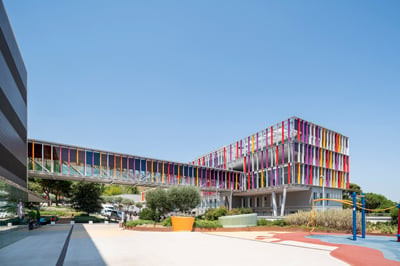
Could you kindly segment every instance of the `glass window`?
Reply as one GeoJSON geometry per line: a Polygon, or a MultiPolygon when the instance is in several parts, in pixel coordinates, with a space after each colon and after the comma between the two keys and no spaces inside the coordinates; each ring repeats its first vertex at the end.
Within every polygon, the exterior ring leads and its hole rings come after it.
{"type": "Polygon", "coordinates": [[[93,175],[98,176],[100,175],[100,154],[98,152],[94,152],[93,155],[93,175]]]}
{"type": "Polygon", "coordinates": [[[33,145],[34,151],[33,150],[34,156],[34,170],[37,171],[43,171],[42,164],[43,160],[42,159],[42,144],[38,143],[36,143],[33,145]]]}
{"type": "Polygon", "coordinates": [[[62,147],[61,157],[62,163],[62,173],[65,174],[69,174],[69,149],[66,147],[62,147]]]}
{"type": "Polygon", "coordinates": [[[77,169],[76,171],[77,167],[77,150],[73,148],[71,148],[70,151],[70,174],[76,175],[77,173],[78,175],[77,169]]]}
{"type": "Polygon", "coordinates": [[[91,151],[86,151],[86,171],[85,175],[90,176],[94,175],[93,174],[93,152],[91,151]]]}
{"type": "Polygon", "coordinates": [[[51,150],[51,146],[49,145],[44,145],[43,150],[44,148],[44,163],[43,161],[44,166],[48,171],[52,171],[52,165],[51,150]]]}
{"type": "Polygon", "coordinates": [[[109,173],[109,175],[110,177],[114,177],[114,173],[115,163],[114,155],[113,154],[109,154],[108,157],[109,173]]]}
{"type": "Polygon", "coordinates": [[[54,172],[59,173],[61,172],[60,163],[60,148],[58,147],[53,147],[53,158],[54,168],[54,172]]]}

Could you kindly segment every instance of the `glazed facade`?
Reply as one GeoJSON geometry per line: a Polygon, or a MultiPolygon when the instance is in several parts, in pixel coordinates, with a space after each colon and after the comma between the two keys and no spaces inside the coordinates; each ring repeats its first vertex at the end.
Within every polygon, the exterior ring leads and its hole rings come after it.
{"type": "Polygon", "coordinates": [[[242,172],[232,170],[211,168],[204,166],[197,166],[187,163],[181,163],[125,154],[116,153],[75,146],[47,142],[35,140],[28,140],[28,165],[29,175],[43,178],[58,179],[70,179],[112,183],[138,184],[145,186],[160,186],[183,185],[195,186],[205,191],[226,190],[232,190],[239,189],[242,185],[244,176],[242,172]]]}
{"type": "Polygon", "coordinates": [[[17,44],[13,33],[2,1],[0,1],[0,226],[9,218],[18,217],[18,206],[22,205],[28,200],[27,185],[27,169],[26,165],[27,143],[27,73],[17,44]]]}
{"type": "Polygon", "coordinates": [[[243,184],[243,190],[249,190],[291,184],[322,186],[343,189],[347,189],[349,182],[349,139],[341,134],[297,117],[293,117],[267,128],[202,156],[191,162],[195,165],[199,165],[221,169],[233,169],[243,172],[247,179],[243,184]]]}

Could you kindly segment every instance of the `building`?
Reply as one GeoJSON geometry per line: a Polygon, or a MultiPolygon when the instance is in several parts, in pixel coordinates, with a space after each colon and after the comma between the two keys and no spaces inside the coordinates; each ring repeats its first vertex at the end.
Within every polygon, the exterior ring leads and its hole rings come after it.
{"type": "MultiPolygon", "coordinates": [[[[228,207],[249,207],[261,215],[284,215],[302,209],[310,209],[314,199],[323,198],[342,199],[342,190],[349,187],[349,139],[341,134],[297,117],[293,117],[203,155],[188,163],[173,162],[134,155],[116,153],[88,148],[36,140],[27,140],[27,73],[2,2],[0,3],[0,167],[0,219],[5,214],[18,215],[19,207],[32,196],[27,190],[27,171],[29,177],[127,184],[134,184],[151,187],[165,187],[178,185],[197,186],[203,193],[203,199],[199,208],[201,212],[209,208],[224,205],[228,207]]],[[[317,202],[316,209],[340,208],[342,203],[332,202],[323,203],[317,202]]]]}
{"type": "MultiPolygon", "coordinates": [[[[312,199],[325,198],[342,199],[342,190],[349,185],[349,143],[348,138],[338,133],[297,117],[293,117],[275,125],[211,152],[188,163],[174,162],[128,154],[122,154],[82,147],[36,140],[28,140],[28,160],[29,176],[53,179],[63,179],[110,183],[133,184],[150,187],[165,187],[177,185],[197,186],[203,193],[203,199],[199,208],[201,212],[209,208],[224,205],[228,207],[249,207],[261,215],[284,215],[302,209],[311,209],[312,199]]],[[[333,202],[322,203],[317,202],[316,209],[341,207],[341,203],[333,202]]]]}
{"type": "MultiPolygon", "coordinates": [[[[349,139],[338,132],[325,128],[297,117],[293,117],[274,125],[206,154],[192,161],[192,164],[221,169],[228,169],[243,172],[245,179],[240,190],[234,193],[233,207],[248,207],[252,208],[261,215],[282,215],[302,209],[310,209],[312,199],[323,198],[342,199],[342,190],[348,188],[349,182],[349,139]]],[[[341,207],[340,203],[326,201],[326,208],[334,208],[341,207]]],[[[325,208],[325,203],[317,202],[316,209],[325,208]]]]}
{"type": "Polygon", "coordinates": [[[21,209],[18,207],[28,200],[27,185],[27,162],[26,158],[27,152],[27,74],[23,60],[12,30],[2,1],[0,1],[0,217],[15,216],[21,213],[21,209]]]}

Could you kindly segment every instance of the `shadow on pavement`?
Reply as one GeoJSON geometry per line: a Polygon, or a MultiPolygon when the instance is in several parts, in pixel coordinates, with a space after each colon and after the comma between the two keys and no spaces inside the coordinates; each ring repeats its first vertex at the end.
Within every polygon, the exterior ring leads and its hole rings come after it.
{"type": "Polygon", "coordinates": [[[63,265],[106,265],[102,257],[94,243],[91,238],[82,224],[75,224],[70,239],[63,265]]]}

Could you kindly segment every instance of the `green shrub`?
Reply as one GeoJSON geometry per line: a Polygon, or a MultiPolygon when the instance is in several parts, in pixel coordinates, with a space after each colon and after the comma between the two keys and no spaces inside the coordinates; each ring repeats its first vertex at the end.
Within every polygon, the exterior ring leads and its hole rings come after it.
{"type": "Polygon", "coordinates": [[[392,234],[397,234],[397,225],[395,225],[390,222],[381,222],[373,223],[367,222],[366,227],[367,234],[368,233],[373,233],[392,234]]]}
{"type": "Polygon", "coordinates": [[[40,219],[41,215],[39,209],[37,209],[36,212],[36,219],[40,219]]]}
{"type": "Polygon", "coordinates": [[[171,217],[167,217],[169,218],[164,219],[161,223],[163,226],[170,227],[172,226],[171,217]]]}
{"type": "Polygon", "coordinates": [[[202,228],[218,228],[223,226],[217,221],[205,220],[201,220],[195,219],[195,221],[193,227],[202,228]]]}
{"type": "Polygon", "coordinates": [[[232,208],[232,209],[228,211],[227,215],[237,215],[241,214],[240,209],[236,208],[232,208]]]}
{"type": "Polygon", "coordinates": [[[257,226],[269,226],[273,225],[273,221],[262,219],[258,219],[257,222],[257,226]]]}
{"type": "Polygon", "coordinates": [[[149,224],[153,224],[153,221],[149,220],[144,220],[138,219],[140,220],[128,221],[125,223],[125,226],[137,227],[136,226],[140,225],[149,224]]]}
{"type": "Polygon", "coordinates": [[[390,211],[391,221],[393,224],[397,224],[398,223],[398,219],[399,209],[397,208],[392,209],[390,211]]]}
{"type": "Polygon", "coordinates": [[[286,225],[286,223],[284,219],[277,219],[279,220],[274,220],[273,223],[273,225],[280,226],[282,227],[286,225]]]}
{"type": "Polygon", "coordinates": [[[28,214],[29,218],[34,219],[38,218],[37,217],[37,213],[34,211],[29,211],[28,214]]]}
{"type": "Polygon", "coordinates": [[[249,214],[253,213],[253,210],[250,208],[241,208],[240,209],[239,208],[240,214],[249,214]]]}
{"type": "Polygon", "coordinates": [[[227,207],[221,206],[220,208],[216,208],[208,209],[204,215],[205,219],[211,221],[218,220],[219,217],[225,216],[228,212],[226,208],[227,207]]]}
{"type": "Polygon", "coordinates": [[[89,221],[93,221],[93,223],[105,222],[104,221],[104,219],[102,219],[92,216],[80,215],[82,216],[75,216],[74,218],[74,222],[77,223],[88,223],[89,221]]]}
{"type": "Polygon", "coordinates": [[[154,219],[154,215],[153,211],[148,208],[143,208],[145,209],[142,209],[139,215],[139,219],[144,220],[152,220],[154,219]]]}

